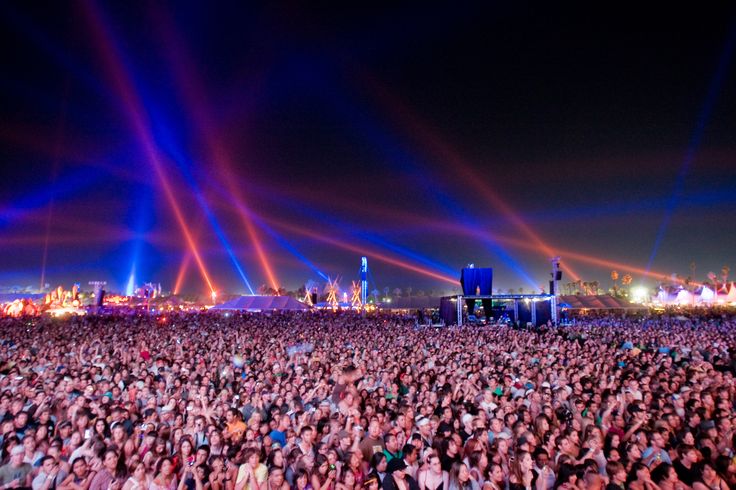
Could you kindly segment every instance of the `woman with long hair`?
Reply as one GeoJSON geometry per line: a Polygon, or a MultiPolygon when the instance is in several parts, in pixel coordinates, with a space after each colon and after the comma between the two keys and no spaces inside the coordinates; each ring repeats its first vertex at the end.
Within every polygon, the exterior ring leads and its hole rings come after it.
{"type": "Polygon", "coordinates": [[[322,454],[318,454],[315,459],[314,471],[311,474],[311,479],[312,487],[316,490],[333,490],[335,485],[336,471],[334,467],[331,468],[326,456],[322,454]]]}
{"type": "Polygon", "coordinates": [[[94,423],[94,427],[93,431],[95,436],[96,436],[100,439],[105,441],[109,441],[111,436],[111,432],[109,426],[107,422],[104,418],[98,417],[94,423]]]}
{"type": "Polygon", "coordinates": [[[453,464],[449,472],[448,483],[448,490],[480,490],[478,484],[471,477],[468,467],[464,463],[455,461],[453,464]]]}
{"type": "Polygon", "coordinates": [[[149,471],[149,472],[157,468],[160,460],[165,457],[168,457],[167,444],[165,439],[158,437],[154,442],[151,448],[143,457],[143,461],[146,465],[149,471]]]}
{"type": "Polygon", "coordinates": [[[130,475],[123,485],[121,490],[144,490],[148,489],[151,481],[151,479],[147,472],[146,466],[142,461],[138,461],[136,464],[132,465],[127,469],[130,475]]]}
{"type": "Polygon", "coordinates": [[[539,441],[544,441],[544,437],[546,433],[550,430],[550,422],[546,415],[540,414],[535,417],[534,422],[534,433],[538,440],[539,441]]]}
{"type": "Polygon", "coordinates": [[[353,471],[348,470],[343,472],[339,482],[336,486],[336,490],[355,490],[359,488],[356,484],[354,473],[353,471]]]}
{"type": "Polygon", "coordinates": [[[299,468],[296,472],[294,479],[294,485],[292,486],[292,490],[312,490],[313,488],[310,482],[309,473],[305,468],[299,468]]]}
{"type": "Polygon", "coordinates": [[[283,452],[281,448],[276,448],[271,451],[267,458],[266,465],[270,473],[271,469],[278,468],[284,471],[285,467],[285,460],[283,452]]]}
{"type": "Polygon", "coordinates": [[[362,463],[362,454],[359,450],[357,451],[350,451],[348,458],[348,466],[346,470],[353,473],[355,486],[361,486],[365,478],[365,474],[363,470],[362,463]]]}
{"type": "Polygon", "coordinates": [[[470,469],[471,477],[482,487],[487,477],[487,472],[489,461],[485,451],[480,450],[472,452],[469,454],[467,463],[470,469]]]}
{"type": "Polygon", "coordinates": [[[91,483],[89,490],[108,490],[108,488],[119,489],[123,484],[127,476],[127,470],[124,459],[115,449],[107,449],[104,453],[102,459],[102,467],[96,474],[91,483]]]}
{"type": "Polygon", "coordinates": [[[533,476],[532,467],[533,469],[533,460],[530,454],[525,451],[521,451],[516,454],[514,459],[511,464],[509,478],[509,490],[523,490],[531,487],[533,476]]]}
{"type": "Polygon", "coordinates": [[[194,445],[191,437],[187,435],[181,437],[176,452],[173,456],[176,468],[178,479],[183,479],[182,475],[192,467],[195,462],[194,445]]]}
{"type": "Polygon", "coordinates": [[[156,476],[150,484],[149,486],[149,490],[176,490],[178,481],[176,475],[174,462],[172,458],[168,457],[164,457],[159,460],[156,469],[156,476]]]}
{"type": "Polygon", "coordinates": [[[426,470],[420,471],[417,479],[420,490],[447,490],[449,482],[449,477],[448,473],[442,470],[441,462],[439,456],[435,453],[431,453],[427,459],[428,466],[426,470]]]}
{"type": "Polygon", "coordinates": [[[387,466],[388,462],[385,454],[381,452],[377,452],[372,455],[369,465],[370,469],[368,477],[376,476],[379,480],[379,485],[382,485],[385,478],[387,474],[387,466]]]}
{"type": "Polygon", "coordinates": [[[503,469],[500,464],[493,463],[490,465],[489,476],[483,486],[483,490],[505,490],[506,487],[505,482],[505,478],[504,474],[503,469]]]}

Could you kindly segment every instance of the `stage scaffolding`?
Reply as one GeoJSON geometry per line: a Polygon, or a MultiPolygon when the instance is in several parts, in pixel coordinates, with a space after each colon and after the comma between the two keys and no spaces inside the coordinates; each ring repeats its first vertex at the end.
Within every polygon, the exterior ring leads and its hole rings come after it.
{"type": "MultiPolygon", "coordinates": [[[[547,294],[499,294],[495,295],[459,295],[452,297],[456,299],[457,315],[457,326],[463,325],[463,310],[466,300],[483,300],[508,301],[513,301],[514,322],[517,322],[519,317],[519,301],[528,301],[532,303],[543,301],[550,301],[550,313],[553,324],[558,324],[557,299],[555,295],[547,294]]],[[[531,323],[536,326],[536,307],[530,308],[531,316],[531,323]]],[[[485,312],[487,317],[489,312],[485,312]]]]}

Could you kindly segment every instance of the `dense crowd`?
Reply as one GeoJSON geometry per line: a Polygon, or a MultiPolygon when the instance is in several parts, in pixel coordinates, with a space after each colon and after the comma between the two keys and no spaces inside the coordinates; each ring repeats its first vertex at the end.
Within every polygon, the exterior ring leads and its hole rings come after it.
{"type": "Polygon", "coordinates": [[[165,316],[112,315],[59,319],[0,319],[0,389],[1,487],[40,490],[434,490],[565,489],[736,489],[736,461],[734,457],[736,321],[729,317],[680,319],[665,317],[630,319],[610,316],[532,331],[495,327],[421,328],[412,320],[393,316],[322,313],[165,316]]]}

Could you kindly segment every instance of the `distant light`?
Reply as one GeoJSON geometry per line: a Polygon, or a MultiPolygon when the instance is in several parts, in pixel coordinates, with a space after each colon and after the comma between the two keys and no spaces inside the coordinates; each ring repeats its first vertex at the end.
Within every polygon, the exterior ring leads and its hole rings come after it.
{"type": "Polygon", "coordinates": [[[643,303],[647,301],[648,297],[648,291],[646,287],[642,286],[638,286],[631,289],[632,302],[637,303],[643,303]]]}

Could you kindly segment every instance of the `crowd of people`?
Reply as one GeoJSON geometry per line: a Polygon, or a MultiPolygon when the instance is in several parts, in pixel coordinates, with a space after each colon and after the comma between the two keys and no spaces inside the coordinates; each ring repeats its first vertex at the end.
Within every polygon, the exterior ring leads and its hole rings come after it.
{"type": "Polygon", "coordinates": [[[565,326],[526,330],[486,326],[427,328],[406,317],[312,312],[289,314],[92,315],[61,319],[37,317],[0,319],[0,489],[69,490],[396,490],[604,489],[736,489],[735,418],[736,319],[727,316],[682,318],[605,316],[565,326]]]}

